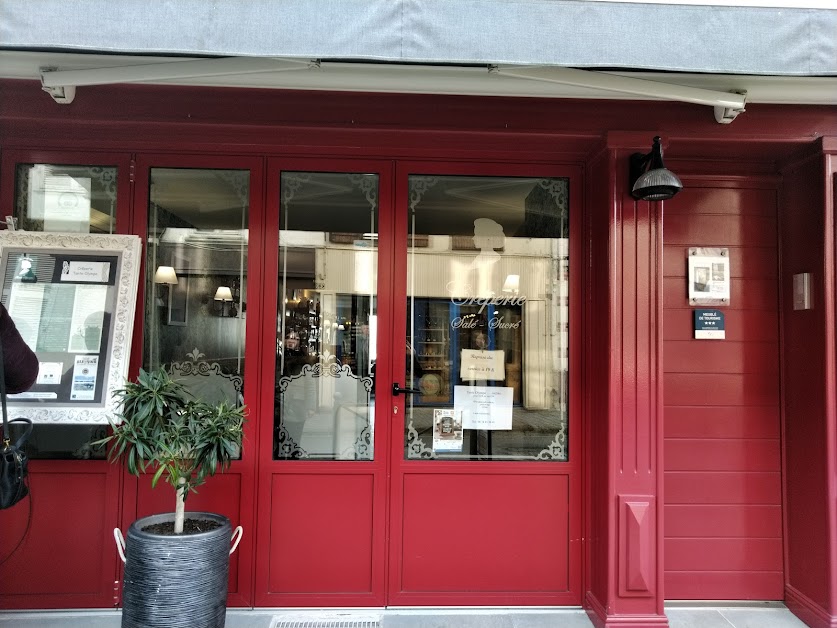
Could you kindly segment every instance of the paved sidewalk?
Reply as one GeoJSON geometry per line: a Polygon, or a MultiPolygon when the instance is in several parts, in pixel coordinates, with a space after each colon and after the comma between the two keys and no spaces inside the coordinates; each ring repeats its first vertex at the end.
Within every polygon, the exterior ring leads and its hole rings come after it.
{"type": "MultiPolygon", "coordinates": [[[[583,628],[592,628],[592,624],[583,610],[577,608],[559,609],[508,609],[381,609],[355,610],[229,609],[225,628],[289,628],[300,626],[315,628],[583,628]]],[[[804,624],[782,605],[765,605],[726,607],[685,606],[677,605],[666,609],[671,628],[806,628],[804,624]]],[[[0,612],[0,628],[120,628],[121,613],[117,611],[91,610],[87,611],[0,612]]]]}

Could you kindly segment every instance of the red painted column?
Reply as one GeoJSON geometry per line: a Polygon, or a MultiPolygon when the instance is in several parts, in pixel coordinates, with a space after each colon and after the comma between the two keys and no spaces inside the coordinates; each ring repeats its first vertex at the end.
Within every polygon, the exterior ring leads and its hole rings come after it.
{"type": "Polygon", "coordinates": [[[653,134],[609,135],[607,147],[589,163],[587,175],[587,243],[589,254],[587,313],[587,399],[589,506],[588,586],[585,601],[591,619],[597,627],[626,626],[638,628],[668,626],[663,607],[662,516],[662,321],[662,203],[637,202],[629,195],[628,164],[630,153],[649,151],[653,134]]]}

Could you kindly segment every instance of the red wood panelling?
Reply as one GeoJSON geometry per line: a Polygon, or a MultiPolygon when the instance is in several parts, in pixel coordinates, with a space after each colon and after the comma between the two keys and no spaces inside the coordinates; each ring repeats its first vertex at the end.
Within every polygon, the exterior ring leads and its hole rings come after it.
{"type": "Polygon", "coordinates": [[[745,505],[736,503],[724,505],[714,504],[697,504],[669,505],[665,507],[666,534],[669,539],[681,537],[751,537],[781,539],[782,534],[781,523],[781,508],[777,505],[745,505]]]}
{"type": "MultiPolygon", "coordinates": [[[[689,217],[698,214],[723,216],[727,217],[754,216],[775,217],[774,191],[770,189],[757,189],[750,187],[743,196],[739,185],[724,186],[720,182],[716,185],[699,187],[690,183],[687,190],[688,202],[683,202],[683,195],[665,204],[666,225],[668,230],[668,219],[683,216],[689,217]]],[[[666,244],[669,243],[668,233],[666,233],[666,244]]]]}
{"type": "Polygon", "coordinates": [[[756,593],[748,597],[744,590],[744,596],[737,598],[745,600],[782,599],[783,595],[783,582],[784,576],[782,571],[763,571],[743,573],[739,571],[680,571],[666,570],[666,587],[678,591],[681,599],[706,600],[717,600],[728,599],[729,592],[740,590],[742,579],[746,579],[749,584],[749,588],[756,593]]]}
{"type": "MultiPolygon", "coordinates": [[[[727,246],[746,247],[763,247],[776,239],[776,216],[733,216],[717,214],[709,214],[669,215],[665,216],[665,247],[680,244],[688,246],[719,246],[719,240],[723,240],[727,246]]],[[[772,204],[775,208],[775,199],[772,204]]]]}
{"type": "Polygon", "coordinates": [[[234,144],[244,150],[262,152],[262,146],[278,144],[309,152],[323,146],[349,146],[352,154],[392,154],[407,144],[450,158],[468,151],[491,151],[530,160],[534,152],[572,153],[584,158],[610,130],[641,131],[646,139],[654,128],[667,138],[679,138],[666,152],[667,160],[680,156],[702,159],[704,168],[726,173],[734,160],[753,162],[773,172],[771,160],[788,157],[819,136],[837,135],[837,120],[832,107],[748,104],[747,116],[740,116],[735,125],[717,125],[705,108],[686,103],[649,103],[645,101],[593,101],[526,98],[367,93],[341,93],[150,85],[111,85],[83,87],[71,107],[60,107],[44,96],[39,81],[3,80],[0,84],[0,135],[9,136],[20,146],[66,142],[75,146],[152,145],[169,149],[174,142],[204,150],[223,151],[234,144]],[[515,133],[525,134],[523,143],[515,133]]]}
{"type": "Polygon", "coordinates": [[[739,472],[671,471],[667,469],[665,477],[665,492],[666,504],[684,503],[689,504],[762,504],[775,505],[781,503],[781,476],[779,472],[739,472]]]}
{"type": "Polygon", "coordinates": [[[440,592],[496,591],[501,592],[560,592],[569,590],[569,477],[540,475],[466,475],[462,476],[417,474],[404,477],[404,498],[402,561],[403,586],[405,591],[440,592]],[[498,508],[496,496],[500,496],[503,508],[498,508]]]}
{"type": "MultiPolygon", "coordinates": [[[[277,475],[272,478],[273,504],[270,521],[270,546],[262,549],[270,557],[269,592],[274,593],[315,594],[340,593],[372,593],[373,475],[305,475],[277,475]]],[[[429,538],[433,535],[427,530],[423,538],[429,538]]]]}
{"type": "Polygon", "coordinates": [[[771,372],[771,368],[778,378],[779,365],[776,360],[777,346],[775,342],[763,342],[737,343],[731,339],[721,343],[707,343],[700,353],[695,355],[694,342],[690,340],[684,341],[669,341],[666,345],[666,372],[671,373],[727,373],[731,374],[744,373],[771,372]]]}
{"type": "Polygon", "coordinates": [[[782,538],[713,538],[666,538],[665,568],[675,571],[693,570],[698,571],[718,571],[722,570],[743,572],[742,579],[746,579],[746,572],[757,571],[775,571],[782,566],[782,538]]]}
{"type": "Polygon", "coordinates": [[[779,409],[772,406],[736,406],[716,407],[708,414],[704,406],[673,406],[666,409],[665,430],[665,438],[768,438],[775,439],[779,438],[779,409]]]}
{"type": "Polygon", "coordinates": [[[31,526],[22,545],[1,567],[0,608],[40,608],[49,603],[50,607],[113,606],[113,577],[117,559],[112,531],[116,526],[118,473],[117,469],[103,461],[69,462],[31,461],[30,466],[30,487],[32,498],[0,513],[0,560],[8,556],[25,532],[30,506],[32,510],[31,526]]]}
{"type": "Polygon", "coordinates": [[[665,495],[665,593],[667,599],[782,599],[782,544],[779,345],[778,340],[778,275],[776,193],[771,189],[749,189],[733,186],[713,187],[705,182],[689,186],[676,198],[666,203],[664,246],[665,495]],[[691,246],[729,247],[732,272],[731,303],[724,308],[727,332],[726,340],[693,340],[693,308],[687,300],[687,249],[691,246]]]}
{"type": "Polygon", "coordinates": [[[779,446],[778,440],[768,439],[738,439],[708,439],[704,440],[688,439],[666,439],[665,447],[666,469],[673,471],[780,471],[779,446]]]}
{"type": "Polygon", "coordinates": [[[775,371],[765,373],[738,373],[734,374],[722,373],[707,374],[703,373],[665,373],[665,392],[666,406],[747,406],[762,405],[777,406],[779,401],[779,377],[775,371]]]}

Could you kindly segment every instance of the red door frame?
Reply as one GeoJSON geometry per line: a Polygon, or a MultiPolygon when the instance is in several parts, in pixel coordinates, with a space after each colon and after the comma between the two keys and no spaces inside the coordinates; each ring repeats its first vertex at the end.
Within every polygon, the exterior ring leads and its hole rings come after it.
{"type": "MultiPolygon", "coordinates": [[[[379,606],[385,605],[386,520],[388,509],[388,450],[387,445],[389,422],[384,410],[392,403],[384,386],[376,386],[374,451],[375,456],[373,461],[314,461],[273,459],[273,431],[275,352],[266,349],[260,357],[262,372],[260,406],[263,410],[260,425],[257,546],[262,549],[256,558],[255,575],[255,602],[257,606],[379,606]],[[372,542],[372,568],[369,592],[320,594],[303,592],[270,592],[271,568],[298,569],[299,565],[289,565],[271,552],[271,518],[279,498],[273,491],[273,477],[300,475],[346,477],[370,476],[373,483],[372,542]]],[[[392,206],[392,162],[384,160],[321,159],[278,157],[267,161],[265,226],[264,231],[261,338],[265,347],[275,347],[278,286],[279,266],[280,185],[282,172],[305,172],[376,173],[379,177],[379,234],[392,232],[392,213],[381,209],[392,206]]],[[[378,278],[378,372],[389,372],[387,339],[391,336],[391,299],[387,291],[392,282],[391,246],[386,247],[387,237],[379,239],[378,278]]]]}
{"type": "MultiPolygon", "coordinates": [[[[144,295],[147,254],[150,169],[155,168],[248,170],[250,174],[250,199],[248,217],[248,232],[256,236],[248,238],[248,309],[244,351],[248,358],[244,376],[244,401],[248,411],[244,432],[244,445],[241,459],[234,462],[224,474],[211,478],[197,494],[190,496],[187,506],[188,510],[200,510],[202,503],[212,504],[204,508],[229,516],[233,526],[242,525],[245,533],[230,563],[230,585],[227,603],[231,606],[253,606],[253,559],[255,543],[255,490],[258,453],[258,425],[262,410],[259,405],[261,347],[258,336],[262,315],[262,295],[259,288],[262,282],[262,241],[260,234],[264,233],[264,159],[252,156],[180,154],[137,154],[135,161],[134,207],[132,233],[139,235],[143,242],[143,262],[140,277],[135,329],[130,372],[133,377],[142,365],[144,295]]],[[[146,504],[141,500],[139,482],[150,481],[146,478],[136,478],[125,473],[121,519],[123,531],[137,518],[155,512],[171,511],[172,498],[165,487],[156,489],[146,504]]]]}

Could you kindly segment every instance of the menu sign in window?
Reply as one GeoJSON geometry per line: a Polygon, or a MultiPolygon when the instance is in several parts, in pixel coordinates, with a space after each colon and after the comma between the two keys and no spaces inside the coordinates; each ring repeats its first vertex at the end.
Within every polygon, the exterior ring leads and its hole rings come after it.
{"type": "Polygon", "coordinates": [[[461,414],[464,429],[503,430],[512,430],[513,389],[509,387],[471,386],[454,386],[454,410],[461,414]]]}

